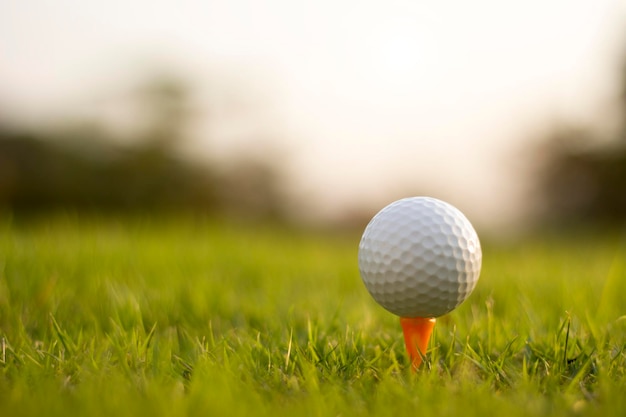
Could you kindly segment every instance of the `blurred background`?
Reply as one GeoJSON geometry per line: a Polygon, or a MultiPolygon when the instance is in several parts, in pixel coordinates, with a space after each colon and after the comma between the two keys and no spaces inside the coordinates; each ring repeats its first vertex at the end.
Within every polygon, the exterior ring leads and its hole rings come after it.
{"type": "Polygon", "coordinates": [[[625,224],[626,207],[626,3],[617,0],[493,1],[389,1],[321,0],[313,2],[230,0],[185,1],[7,0],[0,7],[0,207],[14,213],[42,213],[67,209],[119,213],[170,210],[321,226],[360,226],[391,200],[411,195],[430,195],[452,202],[482,230],[504,233],[545,225],[625,224]]]}

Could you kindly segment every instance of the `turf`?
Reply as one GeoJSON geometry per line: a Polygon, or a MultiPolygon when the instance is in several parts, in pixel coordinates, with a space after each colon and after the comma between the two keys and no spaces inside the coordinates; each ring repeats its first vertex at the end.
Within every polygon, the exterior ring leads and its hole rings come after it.
{"type": "Polygon", "coordinates": [[[247,225],[186,218],[119,219],[89,218],[68,215],[22,223],[4,215],[0,224],[0,416],[69,415],[115,416],[250,415],[354,416],[361,415],[511,416],[622,415],[626,412],[626,306],[626,247],[623,233],[556,235],[507,244],[483,242],[483,271],[476,290],[460,308],[438,320],[425,362],[417,373],[410,372],[398,320],[374,303],[360,281],[356,261],[359,233],[329,233],[296,231],[276,226],[247,225]]]}

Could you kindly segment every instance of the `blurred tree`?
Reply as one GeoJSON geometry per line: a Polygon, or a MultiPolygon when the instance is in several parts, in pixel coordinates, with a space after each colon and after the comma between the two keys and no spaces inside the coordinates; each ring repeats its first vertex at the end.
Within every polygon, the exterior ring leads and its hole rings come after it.
{"type": "Polygon", "coordinates": [[[182,79],[173,75],[164,73],[150,79],[143,85],[138,88],[135,94],[140,108],[144,109],[145,130],[139,134],[146,143],[158,148],[167,149],[171,151],[185,138],[185,129],[189,122],[192,111],[190,89],[182,79]]]}
{"type": "Polygon", "coordinates": [[[244,157],[228,161],[225,168],[218,169],[216,162],[199,165],[179,156],[178,147],[185,138],[185,131],[190,119],[190,98],[188,85],[173,76],[154,78],[137,90],[136,98],[146,123],[127,144],[95,123],[85,123],[62,129],[39,129],[11,128],[0,124],[0,206],[19,212],[29,212],[63,208],[114,211],[169,209],[189,209],[215,214],[219,212],[256,219],[280,218],[283,195],[280,190],[280,178],[279,165],[269,156],[244,157]]]}
{"type": "Polygon", "coordinates": [[[626,221],[626,146],[621,142],[616,141],[604,147],[587,149],[584,150],[562,145],[565,140],[583,140],[582,137],[588,137],[587,141],[592,141],[593,137],[585,133],[562,130],[551,138],[551,146],[545,149],[548,160],[547,166],[543,170],[540,180],[541,189],[545,203],[547,219],[553,222],[564,223],[590,222],[595,223],[609,223],[626,221]]]}
{"type": "Polygon", "coordinates": [[[64,131],[46,134],[15,131],[0,128],[0,205],[20,211],[37,211],[59,208],[106,210],[121,210],[144,209],[172,206],[209,209],[215,205],[215,180],[207,168],[194,166],[150,145],[127,147],[114,144],[93,127],[82,127],[64,131]]]}
{"type": "Polygon", "coordinates": [[[277,170],[275,164],[280,159],[268,153],[264,157],[254,154],[241,155],[221,173],[217,188],[218,202],[222,210],[234,216],[255,219],[279,219],[285,215],[285,196],[281,191],[280,183],[282,176],[277,170]]]}
{"type": "Polygon", "coordinates": [[[605,223],[626,223],[626,58],[621,73],[621,86],[622,90],[618,104],[619,108],[620,128],[617,134],[608,141],[598,141],[598,134],[592,131],[564,126],[560,126],[547,138],[539,152],[546,162],[539,176],[539,189],[544,201],[544,219],[560,224],[605,223]]]}

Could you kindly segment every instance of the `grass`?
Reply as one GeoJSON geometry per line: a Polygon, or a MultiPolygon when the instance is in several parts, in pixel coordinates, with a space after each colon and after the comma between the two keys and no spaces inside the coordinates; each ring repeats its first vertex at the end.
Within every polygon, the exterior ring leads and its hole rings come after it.
{"type": "Polygon", "coordinates": [[[626,247],[623,234],[614,233],[543,237],[508,245],[484,243],[483,273],[474,293],[460,308],[438,320],[425,362],[418,373],[410,373],[398,319],[375,304],[360,281],[356,261],[359,233],[305,233],[268,226],[249,226],[188,219],[84,219],[69,215],[25,223],[5,217],[0,222],[0,416],[64,415],[125,416],[241,415],[304,416],[402,415],[477,416],[497,414],[511,416],[622,415],[626,410],[626,247]]]}

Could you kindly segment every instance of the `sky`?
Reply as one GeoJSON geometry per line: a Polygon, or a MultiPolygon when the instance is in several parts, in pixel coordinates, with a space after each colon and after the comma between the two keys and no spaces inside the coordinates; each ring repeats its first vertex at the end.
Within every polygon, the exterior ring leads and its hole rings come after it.
{"type": "Polygon", "coordinates": [[[436,1],[274,0],[136,1],[106,0],[4,0],[0,5],[0,106],[5,116],[29,122],[107,111],[102,101],[117,102],[120,88],[147,75],[149,67],[166,66],[196,81],[201,112],[194,123],[194,152],[227,155],[247,150],[283,149],[290,189],[313,215],[330,217],[346,209],[375,210],[408,193],[424,193],[447,200],[465,212],[471,220],[491,226],[516,222],[530,196],[524,194],[526,176],[521,154],[546,127],[558,120],[585,125],[608,123],[609,109],[617,94],[620,41],[625,40],[626,4],[623,0],[436,1]]]}

